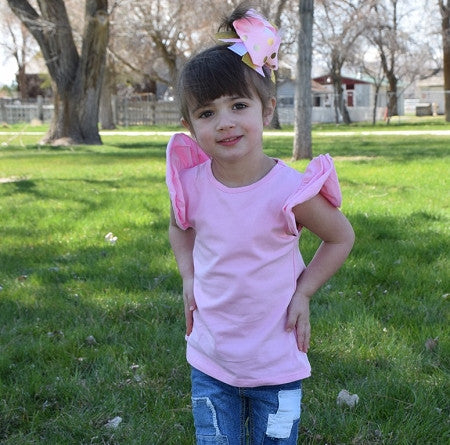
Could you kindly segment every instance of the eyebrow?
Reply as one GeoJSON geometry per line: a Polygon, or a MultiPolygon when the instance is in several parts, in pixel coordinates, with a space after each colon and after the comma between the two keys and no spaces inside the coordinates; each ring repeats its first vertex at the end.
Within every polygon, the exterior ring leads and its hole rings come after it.
{"type": "MultiPolygon", "coordinates": [[[[202,109],[207,108],[213,106],[213,102],[215,99],[214,100],[203,104],[200,104],[193,109],[192,112],[193,113],[194,113],[202,109]]],[[[234,96],[229,96],[227,100],[229,101],[227,102],[232,102],[236,100],[246,99],[250,99],[249,97],[245,96],[236,95],[234,96]]]]}

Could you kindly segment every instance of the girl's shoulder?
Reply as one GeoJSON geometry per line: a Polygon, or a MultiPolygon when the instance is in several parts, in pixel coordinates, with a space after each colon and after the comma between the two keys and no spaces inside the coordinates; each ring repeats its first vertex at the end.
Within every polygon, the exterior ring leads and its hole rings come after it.
{"type": "Polygon", "coordinates": [[[171,137],[167,146],[166,155],[167,169],[167,173],[179,173],[183,170],[194,167],[203,163],[210,159],[197,143],[187,135],[183,133],[176,133],[171,137]]]}

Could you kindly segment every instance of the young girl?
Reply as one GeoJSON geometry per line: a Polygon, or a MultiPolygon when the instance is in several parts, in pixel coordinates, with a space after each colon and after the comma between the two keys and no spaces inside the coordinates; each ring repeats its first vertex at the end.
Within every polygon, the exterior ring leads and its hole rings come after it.
{"type": "Polygon", "coordinates": [[[306,355],[310,338],[309,299],[342,265],[353,245],[354,235],[351,225],[337,208],[341,202],[339,185],[331,158],[325,154],[313,159],[303,174],[264,154],[262,143],[263,127],[271,122],[275,106],[271,70],[277,68],[276,57],[280,39],[276,29],[254,10],[239,6],[225,23],[228,32],[218,35],[223,42],[194,56],[184,67],[179,82],[182,122],[194,139],[182,134],[174,134],[167,147],[167,180],[172,206],[169,236],[182,279],[186,322],[187,359],[192,367],[192,403],[197,442],[232,445],[274,443],[295,444],[297,439],[301,397],[301,380],[310,375],[310,366],[306,355]],[[322,242],[311,262],[305,267],[298,246],[301,227],[307,228],[321,238],[322,242]]]}

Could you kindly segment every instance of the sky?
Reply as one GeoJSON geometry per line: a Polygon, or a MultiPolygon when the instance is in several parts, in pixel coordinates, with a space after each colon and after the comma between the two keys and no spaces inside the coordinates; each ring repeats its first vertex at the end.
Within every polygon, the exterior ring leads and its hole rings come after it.
{"type": "Polygon", "coordinates": [[[0,75],[0,86],[5,85],[11,85],[12,82],[15,81],[15,75],[17,71],[17,66],[11,57],[5,61],[5,56],[2,51],[0,46],[0,60],[1,64],[0,75]]]}

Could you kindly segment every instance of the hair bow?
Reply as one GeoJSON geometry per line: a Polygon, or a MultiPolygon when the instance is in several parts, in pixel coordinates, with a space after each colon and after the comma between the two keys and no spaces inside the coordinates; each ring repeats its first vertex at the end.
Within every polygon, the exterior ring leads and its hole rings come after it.
{"type": "Polygon", "coordinates": [[[274,80],[273,70],[278,69],[278,51],[281,41],[280,35],[276,27],[271,24],[261,15],[251,8],[245,17],[238,19],[233,22],[233,26],[236,32],[230,32],[218,33],[216,36],[218,40],[227,43],[234,43],[227,48],[229,49],[242,57],[242,61],[260,74],[264,77],[266,77],[262,68],[264,65],[271,69],[271,78],[274,80]]]}

